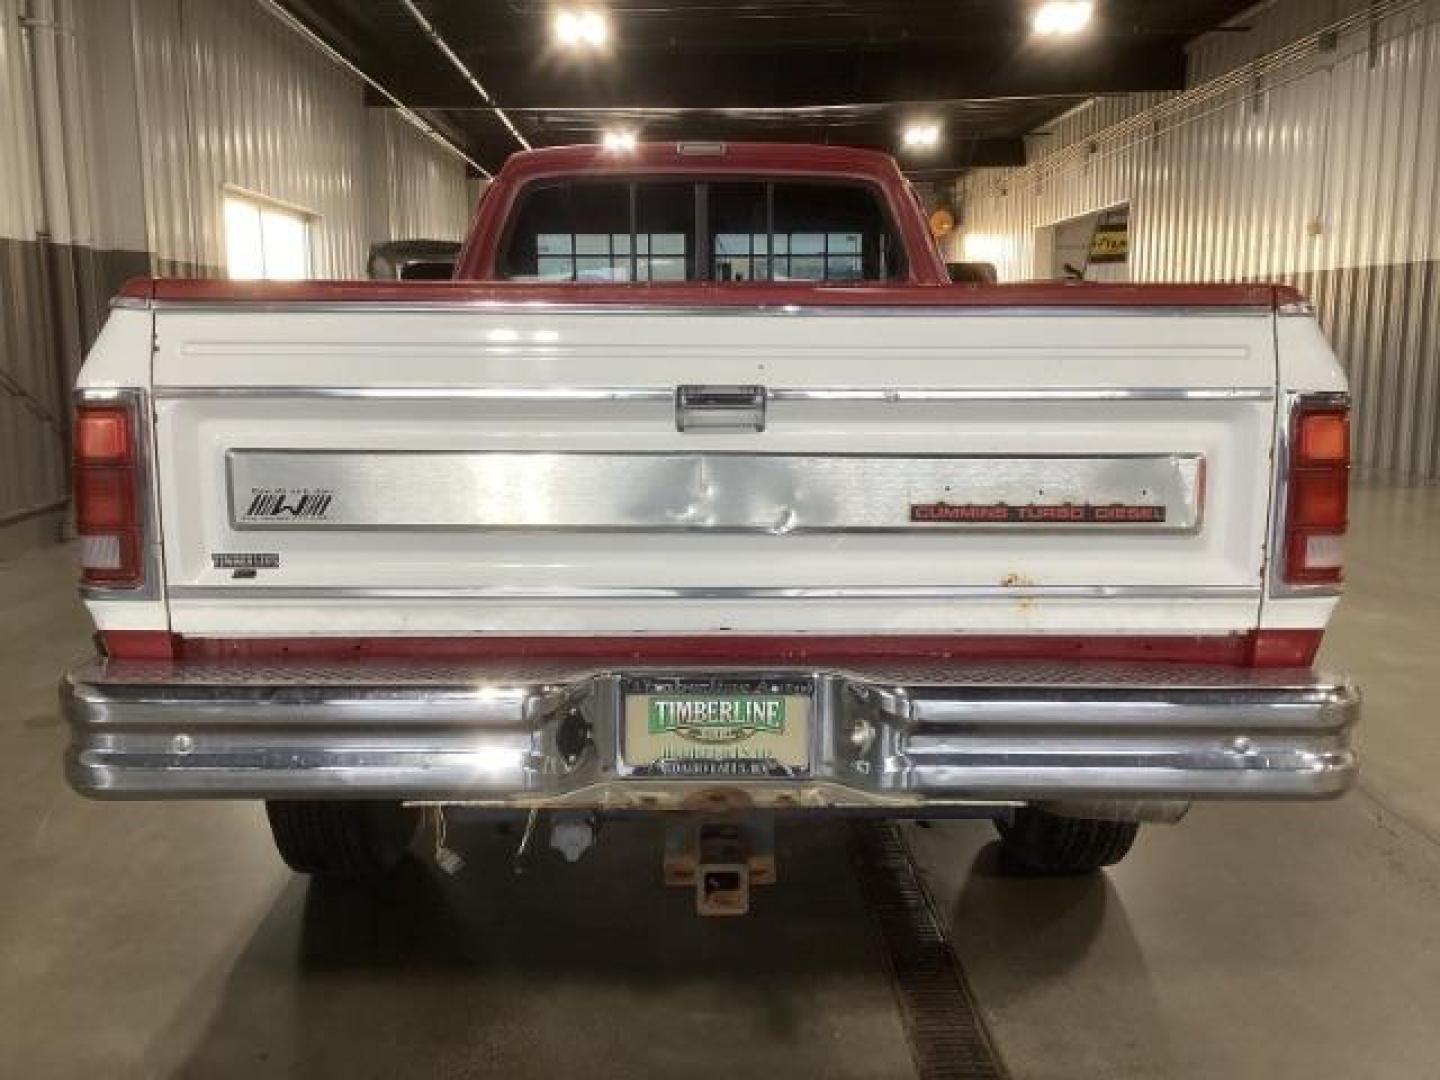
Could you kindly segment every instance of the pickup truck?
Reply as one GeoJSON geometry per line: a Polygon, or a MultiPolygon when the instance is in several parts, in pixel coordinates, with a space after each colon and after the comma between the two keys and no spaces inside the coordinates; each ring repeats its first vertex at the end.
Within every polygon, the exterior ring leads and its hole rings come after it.
{"type": "Polygon", "coordinates": [[[1143,822],[1175,822],[1195,799],[1316,799],[1341,793],[1355,777],[1356,688],[1311,667],[1341,587],[1349,463],[1347,382],[1302,296],[1276,285],[951,284],[904,175],[885,154],[829,147],[685,143],[516,153],[485,192],[452,280],[256,282],[146,278],[125,286],[79,377],[74,434],[75,511],[84,595],[100,650],[63,679],[72,786],[96,797],[265,799],[280,854],[302,872],[360,875],[388,870],[447,809],[548,821],[567,856],[583,851],[599,818],[631,812],[699,826],[669,874],[725,900],[764,875],[764,825],[783,811],[790,828],[833,814],[993,817],[1007,857],[1033,872],[1089,872],[1123,857],[1143,822]]]}

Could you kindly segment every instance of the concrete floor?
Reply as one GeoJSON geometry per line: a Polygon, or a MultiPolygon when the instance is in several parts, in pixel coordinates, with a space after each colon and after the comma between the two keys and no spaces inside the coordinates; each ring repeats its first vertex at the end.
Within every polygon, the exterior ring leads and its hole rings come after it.
{"type": "MultiPolygon", "coordinates": [[[[508,839],[487,826],[461,830],[469,868],[455,880],[419,865],[377,895],[305,883],[278,864],[258,808],[248,804],[95,804],[71,795],[59,774],[65,735],[53,704],[56,673],[86,648],[88,626],[72,595],[68,555],[52,547],[0,564],[0,1077],[532,1076],[767,1075],[891,1078],[912,1075],[903,1034],[837,827],[781,831],[781,884],[760,894],[749,920],[697,920],[686,895],[657,887],[658,838],[645,824],[614,826],[591,858],[571,869],[546,856],[512,874],[508,839]]],[[[1354,673],[1367,688],[1362,788],[1342,801],[1314,806],[1200,806],[1179,829],[1149,829],[1126,864],[1095,880],[1050,882],[1000,877],[986,823],[906,827],[1003,1056],[1016,1077],[1437,1077],[1440,1069],[1440,721],[1427,691],[1440,649],[1440,488],[1369,487],[1356,492],[1350,592],[1325,659],[1354,673]]]]}

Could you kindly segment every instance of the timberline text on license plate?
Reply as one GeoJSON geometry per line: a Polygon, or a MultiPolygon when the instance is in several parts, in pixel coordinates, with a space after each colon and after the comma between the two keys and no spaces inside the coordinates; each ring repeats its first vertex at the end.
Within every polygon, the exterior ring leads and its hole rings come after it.
{"type": "Polygon", "coordinates": [[[647,727],[651,735],[674,734],[699,743],[724,743],[741,741],[759,733],[782,734],[786,731],[786,702],[784,696],[758,695],[731,696],[655,695],[648,698],[647,727]]]}

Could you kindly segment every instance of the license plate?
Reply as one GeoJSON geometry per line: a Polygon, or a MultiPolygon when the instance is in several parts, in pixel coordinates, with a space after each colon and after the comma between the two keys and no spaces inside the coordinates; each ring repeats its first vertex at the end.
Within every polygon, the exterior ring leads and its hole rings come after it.
{"type": "Polygon", "coordinates": [[[810,769],[814,685],[812,680],[714,677],[657,678],[635,677],[624,679],[620,756],[625,771],[642,775],[753,778],[805,775],[810,769]]]}

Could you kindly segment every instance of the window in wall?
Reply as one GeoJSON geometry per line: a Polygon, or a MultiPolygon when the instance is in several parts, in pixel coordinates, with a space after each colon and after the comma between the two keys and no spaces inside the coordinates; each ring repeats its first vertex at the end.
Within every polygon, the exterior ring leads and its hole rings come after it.
{"type": "Polygon", "coordinates": [[[258,279],[299,280],[310,276],[309,234],[311,219],[309,215],[241,194],[227,192],[224,197],[225,254],[227,274],[231,279],[250,280],[258,279]]]}

